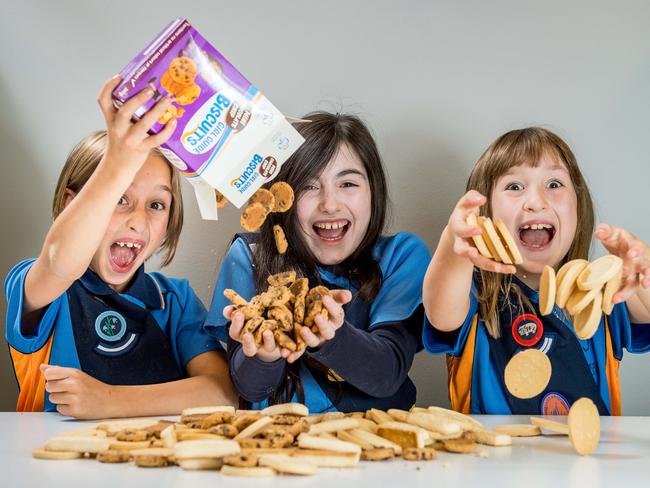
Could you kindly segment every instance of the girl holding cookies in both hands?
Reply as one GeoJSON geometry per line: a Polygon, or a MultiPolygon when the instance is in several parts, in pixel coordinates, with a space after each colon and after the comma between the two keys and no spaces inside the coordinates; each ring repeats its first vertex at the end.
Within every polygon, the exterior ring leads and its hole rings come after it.
{"type": "Polygon", "coordinates": [[[297,401],[305,403],[311,412],[342,411],[364,411],[370,408],[410,408],[416,400],[415,386],[407,376],[415,354],[419,348],[423,318],[420,286],[429,257],[425,243],[410,233],[382,236],[387,208],[387,186],[381,160],[374,141],[365,125],[356,116],[318,112],[305,116],[310,122],[296,125],[305,142],[283,166],[276,180],[284,181],[295,189],[295,203],[287,212],[271,213],[258,234],[239,235],[233,242],[221,267],[206,327],[214,335],[227,342],[232,381],[243,398],[252,408],[260,408],[270,403],[297,401]],[[331,290],[321,298],[327,314],[315,316],[313,327],[300,327],[299,338],[307,347],[293,352],[277,344],[271,331],[263,330],[257,343],[253,334],[243,330],[246,325],[243,312],[234,309],[223,293],[230,288],[247,300],[267,289],[267,276],[290,270],[308,279],[310,289],[322,284],[331,290]],[[289,248],[280,255],[274,237],[273,225],[283,228],[289,248]]]}
{"type": "Polygon", "coordinates": [[[226,357],[220,345],[201,330],[206,311],[186,280],[168,278],[159,273],[144,273],[144,262],[156,252],[163,252],[163,264],[168,264],[174,256],[183,220],[179,175],[156,148],[168,139],[176,127],[173,120],[159,134],[149,136],[148,131],[171,103],[171,97],[162,100],[136,123],[130,122],[133,115],[154,93],[150,90],[142,91],[115,111],[110,95],[120,81],[117,76],[105,84],[98,99],[108,129],[88,135],[71,152],[59,178],[53,205],[54,220],[37,259],[24,260],[12,269],[4,282],[7,299],[7,338],[20,390],[17,411],[57,411],[73,417],[90,418],[174,414],[189,406],[232,403],[236,400],[228,375],[226,357]]]}
{"type": "MultiPolygon", "coordinates": [[[[498,138],[478,160],[469,178],[467,190],[454,209],[427,271],[423,287],[424,304],[428,321],[423,336],[424,346],[430,353],[448,353],[450,399],[454,409],[466,413],[495,414],[566,414],[577,398],[589,397],[602,415],[621,413],[618,367],[625,348],[632,353],[650,350],[650,249],[628,232],[612,225],[600,224],[594,233],[594,211],[589,191],[572,152],[563,140],[548,130],[532,127],[509,132],[498,138]],[[609,315],[603,315],[594,335],[585,341],[577,337],[571,316],[551,302],[548,315],[540,314],[540,279],[546,264],[556,270],[569,261],[587,259],[593,235],[602,243],[608,252],[622,258],[622,285],[613,298],[613,312],[609,315]],[[532,396],[511,393],[505,372],[510,359],[518,353],[533,348],[540,350],[550,361],[550,374],[532,396]],[[480,252],[484,222],[483,215],[506,227],[521,255],[521,265],[506,264],[487,257],[480,252]]],[[[537,381],[535,364],[530,364],[529,370],[517,372],[530,383],[537,381]]]]}

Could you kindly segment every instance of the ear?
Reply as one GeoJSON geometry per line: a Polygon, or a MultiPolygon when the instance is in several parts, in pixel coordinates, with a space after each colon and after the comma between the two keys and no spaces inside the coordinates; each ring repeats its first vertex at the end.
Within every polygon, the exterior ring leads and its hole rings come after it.
{"type": "Polygon", "coordinates": [[[63,205],[64,203],[64,208],[66,208],[72,200],[73,200],[77,193],[69,188],[66,188],[64,192],[64,200],[63,205]]]}

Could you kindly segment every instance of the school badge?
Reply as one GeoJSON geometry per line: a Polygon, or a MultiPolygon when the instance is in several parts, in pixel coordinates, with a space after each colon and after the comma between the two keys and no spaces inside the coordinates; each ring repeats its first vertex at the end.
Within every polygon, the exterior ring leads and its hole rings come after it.
{"type": "Polygon", "coordinates": [[[532,314],[523,314],[516,317],[512,324],[512,335],[515,341],[520,345],[526,347],[530,347],[536,345],[540,340],[543,334],[543,326],[541,320],[536,316],[532,314]]]}
{"type": "Polygon", "coordinates": [[[98,315],[95,321],[95,331],[100,340],[95,349],[98,353],[111,356],[123,354],[133,346],[137,337],[136,333],[131,333],[125,338],[127,330],[126,321],[122,315],[115,311],[106,311],[98,315]]]}

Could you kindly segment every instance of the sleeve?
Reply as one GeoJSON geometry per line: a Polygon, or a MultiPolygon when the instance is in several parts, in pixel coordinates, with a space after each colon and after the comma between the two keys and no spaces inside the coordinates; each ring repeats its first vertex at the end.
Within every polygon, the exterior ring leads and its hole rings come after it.
{"type": "Polygon", "coordinates": [[[181,366],[185,370],[189,362],[195,357],[205,352],[212,351],[223,351],[223,348],[218,341],[209,335],[203,330],[202,325],[206,316],[206,311],[204,306],[189,284],[188,280],[181,280],[179,285],[185,298],[182,308],[182,312],[179,318],[175,333],[175,341],[181,366]]]}
{"type": "Polygon", "coordinates": [[[246,300],[250,300],[256,292],[253,270],[252,256],[245,240],[241,238],[237,238],[230,247],[224,258],[215,287],[211,305],[204,324],[204,329],[212,336],[224,343],[228,342],[228,334],[227,329],[230,323],[223,315],[223,309],[231,303],[224,297],[223,291],[228,288],[233,289],[246,300]]]}
{"type": "Polygon", "coordinates": [[[430,254],[426,245],[420,238],[413,234],[404,232],[398,234],[385,242],[382,246],[377,248],[378,259],[383,275],[382,286],[370,309],[370,329],[379,324],[390,322],[400,322],[412,316],[415,311],[422,303],[422,285],[425,273],[430,260],[430,254]]]}
{"type": "Polygon", "coordinates": [[[470,295],[470,305],[465,319],[462,325],[457,329],[451,332],[442,332],[435,328],[428,320],[425,313],[425,323],[423,331],[422,339],[424,347],[428,352],[435,354],[449,354],[453,356],[458,356],[462,353],[472,325],[474,317],[478,312],[477,288],[473,280],[470,295]]]}
{"type": "Polygon", "coordinates": [[[318,350],[306,353],[325,366],[332,369],[347,382],[367,394],[379,398],[392,396],[406,379],[419,344],[419,336],[422,322],[423,310],[421,305],[409,319],[399,322],[389,322],[381,324],[366,332],[346,322],[336,333],[335,337],[318,350]]]}
{"type": "Polygon", "coordinates": [[[65,298],[65,294],[61,295],[46,308],[33,335],[25,336],[22,331],[22,321],[25,279],[29,270],[35,261],[33,258],[19,263],[10,271],[5,280],[4,286],[7,303],[6,328],[6,340],[12,348],[24,354],[28,354],[38,351],[48,342],[56,323],[58,315],[65,298]]]}
{"type": "Polygon", "coordinates": [[[260,402],[271,396],[281,383],[285,372],[286,364],[286,360],[282,359],[272,362],[265,362],[256,357],[248,357],[244,355],[241,343],[228,339],[228,358],[230,369],[230,375],[236,390],[244,399],[252,403],[260,402]]]}
{"type": "Polygon", "coordinates": [[[614,354],[618,359],[622,359],[622,350],[625,349],[629,352],[634,353],[642,353],[650,351],[650,324],[635,324],[630,322],[630,317],[629,312],[625,303],[620,303],[615,305],[611,315],[608,318],[608,324],[612,341],[612,345],[614,354]]]}

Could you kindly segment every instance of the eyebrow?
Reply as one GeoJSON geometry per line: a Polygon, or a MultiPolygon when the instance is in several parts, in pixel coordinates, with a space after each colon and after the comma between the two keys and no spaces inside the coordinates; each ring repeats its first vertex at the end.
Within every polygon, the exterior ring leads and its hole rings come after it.
{"type": "Polygon", "coordinates": [[[158,189],[169,192],[170,194],[174,194],[173,193],[170,187],[166,185],[159,185],[155,188],[158,189]]]}
{"type": "Polygon", "coordinates": [[[364,173],[356,169],[347,169],[340,172],[336,175],[338,178],[346,176],[350,174],[355,174],[361,176],[361,177],[365,177],[364,173]]]}

